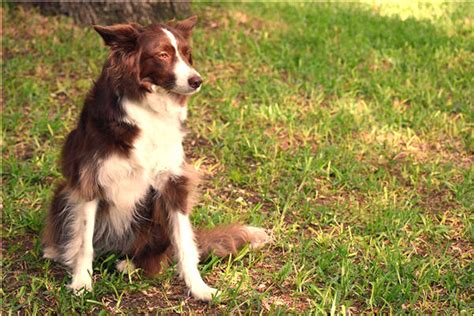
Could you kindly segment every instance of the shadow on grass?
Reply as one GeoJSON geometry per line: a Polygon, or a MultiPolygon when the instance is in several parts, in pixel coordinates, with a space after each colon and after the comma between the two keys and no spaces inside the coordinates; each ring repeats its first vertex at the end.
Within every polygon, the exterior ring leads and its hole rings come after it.
{"type": "MultiPolygon", "coordinates": [[[[469,103],[473,98],[470,86],[472,82],[467,75],[470,63],[467,52],[473,48],[471,44],[458,34],[448,35],[444,29],[427,20],[416,20],[412,18],[403,21],[397,17],[380,16],[370,11],[354,5],[301,4],[295,5],[280,5],[273,6],[272,10],[279,10],[288,27],[282,31],[276,30],[277,41],[264,41],[259,44],[265,52],[265,61],[284,73],[288,73],[296,85],[300,85],[307,91],[318,88],[330,95],[348,95],[369,98],[386,105],[395,98],[408,101],[422,107],[436,108],[451,113],[462,113],[466,115],[470,114],[469,103]],[[459,57],[466,59],[457,67],[451,67],[451,60],[459,57]],[[291,26],[298,23],[305,26],[296,28],[291,26]]],[[[271,10],[264,13],[270,17],[271,10]]]]}

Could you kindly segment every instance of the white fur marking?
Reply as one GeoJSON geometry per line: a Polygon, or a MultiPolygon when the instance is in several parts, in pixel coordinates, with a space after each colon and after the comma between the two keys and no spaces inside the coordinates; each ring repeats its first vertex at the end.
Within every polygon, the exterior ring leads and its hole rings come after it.
{"type": "Polygon", "coordinates": [[[245,228],[248,232],[251,237],[252,235],[252,239],[250,241],[250,248],[253,249],[258,249],[262,247],[271,241],[271,238],[263,228],[251,226],[245,226],[245,228]]]}
{"type": "Polygon", "coordinates": [[[131,274],[136,268],[136,267],[133,263],[133,262],[127,259],[125,259],[120,261],[119,261],[116,266],[117,270],[126,274],[131,274]]]}
{"type": "Polygon", "coordinates": [[[73,272],[72,283],[68,286],[73,290],[77,291],[81,289],[92,290],[92,275],[93,271],[92,266],[94,252],[93,247],[93,239],[96,213],[98,204],[98,200],[93,200],[85,203],[81,203],[76,210],[77,216],[79,219],[78,223],[80,226],[80,232],[76,238],[80,239],[81,245],[76,257],[73,272]]]}
{"type": "Polygon", "coordinates": [[[192,295],[199,300],[208,301],[212,299],[212,296],[217,294],[217,290],[208,286],[202,279],[197,267],[199,260],[199,253],[194,238],[193,230],[188,216],[178,211],[173,211],[170,215],[170,219],[172,231],[172,241],[174,246],[177,263],[177,267],[180,275],[184,280],[192,295]]]}
{"type": "Polygon", "coordinates": [[[189,86],[188,79],[194,76],[200,76],[198,72],[187,64],[183,59],[179,50],[177,41],[175,37],[171,32],[164,28],[162,29],[170,40],[171,44],[175,50],[177,58],[177,61],[174,68],[174,72],[176,77],[176,87],[172,89],[174,92],[184,94],[191,94],[195,93],[199,91],[201,87],[194,89],[189,86]]]}
{"type": "Polygon", "coordinates": [[[52,260],[57,260],[59,255],[57,251],[54,247],[45,247],[43,251],[43,258],[49,259],[52,260]]]}

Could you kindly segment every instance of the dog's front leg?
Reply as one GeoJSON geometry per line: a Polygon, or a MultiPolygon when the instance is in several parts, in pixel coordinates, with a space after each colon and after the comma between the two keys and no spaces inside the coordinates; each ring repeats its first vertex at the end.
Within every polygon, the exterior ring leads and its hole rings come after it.
{"type": "Polygon", "coordinates": [[[76,206],[75,211],[72,230],[72,239],[69,245],[66,253],[70,252],[70,256],[69,260],[73,270],[72,281],[68,287],[77,292],[82,289],[91,290],[92,288],[92,276],[93,270],[92,266],[94,253],[93,246],[93,240],[95,221],[98,204],[98,200],[93,200],[86,202],[80,203],[76,206]]]}
{"type": "Polygon", "coordinates": [[[199,258],[199,254],[194,235],[193,229],[189,219],[189,215],[185,214],[180,211],[173,211],[170,215],[170,221],[172,233],[172,241],[175,251],[177,262],[177,267],[180,275],[184,280],[190,291],[193,297],[205,301],[211,300],[213,295],[216,295],[217,290],[208,286],[203,280],[198,269],[199,258]]]}

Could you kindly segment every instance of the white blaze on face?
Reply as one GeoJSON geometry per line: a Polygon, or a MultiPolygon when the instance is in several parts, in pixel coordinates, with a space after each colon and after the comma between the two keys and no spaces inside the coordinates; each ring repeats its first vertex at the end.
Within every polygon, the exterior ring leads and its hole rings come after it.
{"type": "Polygon", "coordinates": [[[174,67],[174,72],[176,79],[175,87],[171,91],[181,94],[192,94],[199,91],[200,87],[198,89],[194,89],[190,86],[188,81],[190,77],[196,76],[200,76],[198,72],[184,61],[178,49],[178,44],[176,38],[168,29],[162,28],[162,29],[169,39],[171,44],[175,50],[177,60],[174,67]]]}

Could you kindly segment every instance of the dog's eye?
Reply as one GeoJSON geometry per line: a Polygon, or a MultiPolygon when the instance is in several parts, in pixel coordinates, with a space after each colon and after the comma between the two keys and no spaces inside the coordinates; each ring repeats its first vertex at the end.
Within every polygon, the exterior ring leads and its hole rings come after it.
{"type": "Polygon", "coordinates": [[[157,55],[158,58],[162,60],[167,60],[171,57],[170,56],[167,52],[163,51],[161,53],[160,51],[157,55]]]}

